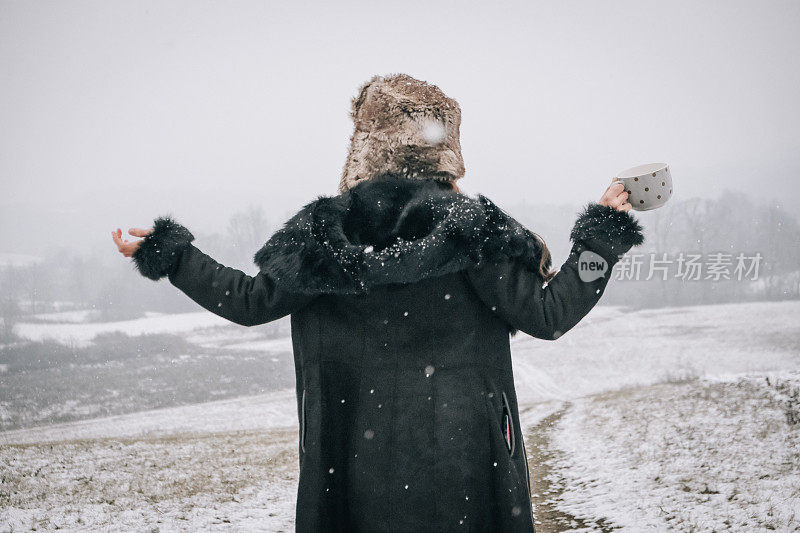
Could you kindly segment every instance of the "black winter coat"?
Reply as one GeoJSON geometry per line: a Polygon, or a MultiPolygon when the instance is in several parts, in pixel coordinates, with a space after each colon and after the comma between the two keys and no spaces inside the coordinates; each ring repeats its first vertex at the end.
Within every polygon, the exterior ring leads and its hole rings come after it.
{"type": "Polygon", "coordinates": [[[542,339],[556,339],[575,325],[599,301],[618,256],[644,240],[635,217],[597,204],[587,204],[571,231],[572,253],[547,285],[538,271],[543,252],[540,239],[482,195],[475,198],[443,188],[434,182],[386,175],[364,181],[343,194],[310,201],[271,237],[254,258],[261,271],[255,277],[221,265],[191,244],[192,233],[169,218],[160,218],[133,257],[141,273],[155,280],[164,276],[204,308],[238,324],[253,326],[291,314],[299,426],[300,475],[296,511],[296,531],[533,531],[528,464],[518,416],[509,337],[520,331],[542,339]],[[604,276],[584,283],[579,274],[579,259],[584,252],[608,264],[604,276]]]}

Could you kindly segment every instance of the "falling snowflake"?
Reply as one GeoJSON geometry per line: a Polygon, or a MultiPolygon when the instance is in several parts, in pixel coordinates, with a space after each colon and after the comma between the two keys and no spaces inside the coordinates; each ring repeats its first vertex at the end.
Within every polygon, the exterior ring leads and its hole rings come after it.
{"type": "Polygon", "coordinates": [[[438,144],[442,142],[446,135],[446,130],[443,124],[438,121],[429,121],[423,128],[423,137],[429,144],[438,144]]]}

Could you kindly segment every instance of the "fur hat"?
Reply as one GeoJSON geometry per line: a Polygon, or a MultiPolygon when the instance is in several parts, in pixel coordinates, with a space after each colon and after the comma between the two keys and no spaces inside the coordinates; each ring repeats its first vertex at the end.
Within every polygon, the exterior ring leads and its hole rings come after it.
{"type": "Polygon", "coordinates": [[[351,117],[355,123],[349,150],[339,186],[339,193],[346,191],[359,182],[380,174],[398,174],[414,179],[432,178],[441,181],[454,181],[463,177],[465,170],[460,147],[460,131],[461,111],[457,102],[447,96],[436,86],[404,74],[393,74],[388,76],[375,76],[361,86],[356,97],[352,99],[351,117]]]}

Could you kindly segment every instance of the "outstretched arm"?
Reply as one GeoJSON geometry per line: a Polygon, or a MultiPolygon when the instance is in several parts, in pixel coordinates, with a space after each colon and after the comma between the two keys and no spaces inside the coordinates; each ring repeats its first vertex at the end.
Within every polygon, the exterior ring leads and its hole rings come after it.
{"type": "Polygon", "coordinates": [[[157,218],[151,230],[132,229],[128,231],[133,236],[145,238],[134,242],[122,241],[121,230],[111,233],[122,255],[131,257],[140,273],[155,281],[167,276],[170,282],[204,308],[226,319],[241,325],[250,326],[267,323],[287,315],[306,305],[314,296],[287,292],[277,285],[274,280],[262,273],[250,276],[238,270],[222,265],[191,244],[195,237],[186,228],[167,217],[157,218]]]}
{"type": "Polygon", "coordinates": [[[613,266],[627,250],[643,242],[642,228],[633,216],[628,213],[630,206],[621,185],[613,184],[606,192],[600,202],[588,204],[579,216],[570,235],[573,245],[568,257],[554,277],[546,284],[539,273],[529,270],[523,263],[513,260],[485,264],[467,271],[467,275],[480,298],[512,327],[538,338],[553,340],[558,338],[578,323],[599,301],[610,278],[613,266]],[[591,270],[586,269],[582,280],[580,269],[583,262],[585,267],[590,261],[601,268],[604,261],[606,269],[602,276],[592,279],[591,270]]]}

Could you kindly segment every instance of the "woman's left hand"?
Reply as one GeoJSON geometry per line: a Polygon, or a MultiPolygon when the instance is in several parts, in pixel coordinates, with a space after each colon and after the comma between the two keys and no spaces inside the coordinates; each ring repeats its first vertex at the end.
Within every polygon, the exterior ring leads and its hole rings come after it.
{"type": "MultiPolygon", "coordinates": [[[[118,228],[116,231],[112,231],[112,238],[118,249],[121,254],[126,257],[131,257],[138,248],[142,240],[136,240],[131,242],[127,240],[122,240],[122,230],[118,228]]],[[[129,234],[135,237],[144,237],[153,232],[153,228],[146,229],[133,228],[129,230],[129,234]]]]}
{"type": "Polygon", "coordinates": [[[601,198],[598,202],[601,205],[612,207],[619,211],[629,212],[632,207],[631,203],[628,202],[628,193],[625,191],[624,186],[621,182],[615,179],[607,189],[601,198]]]}

